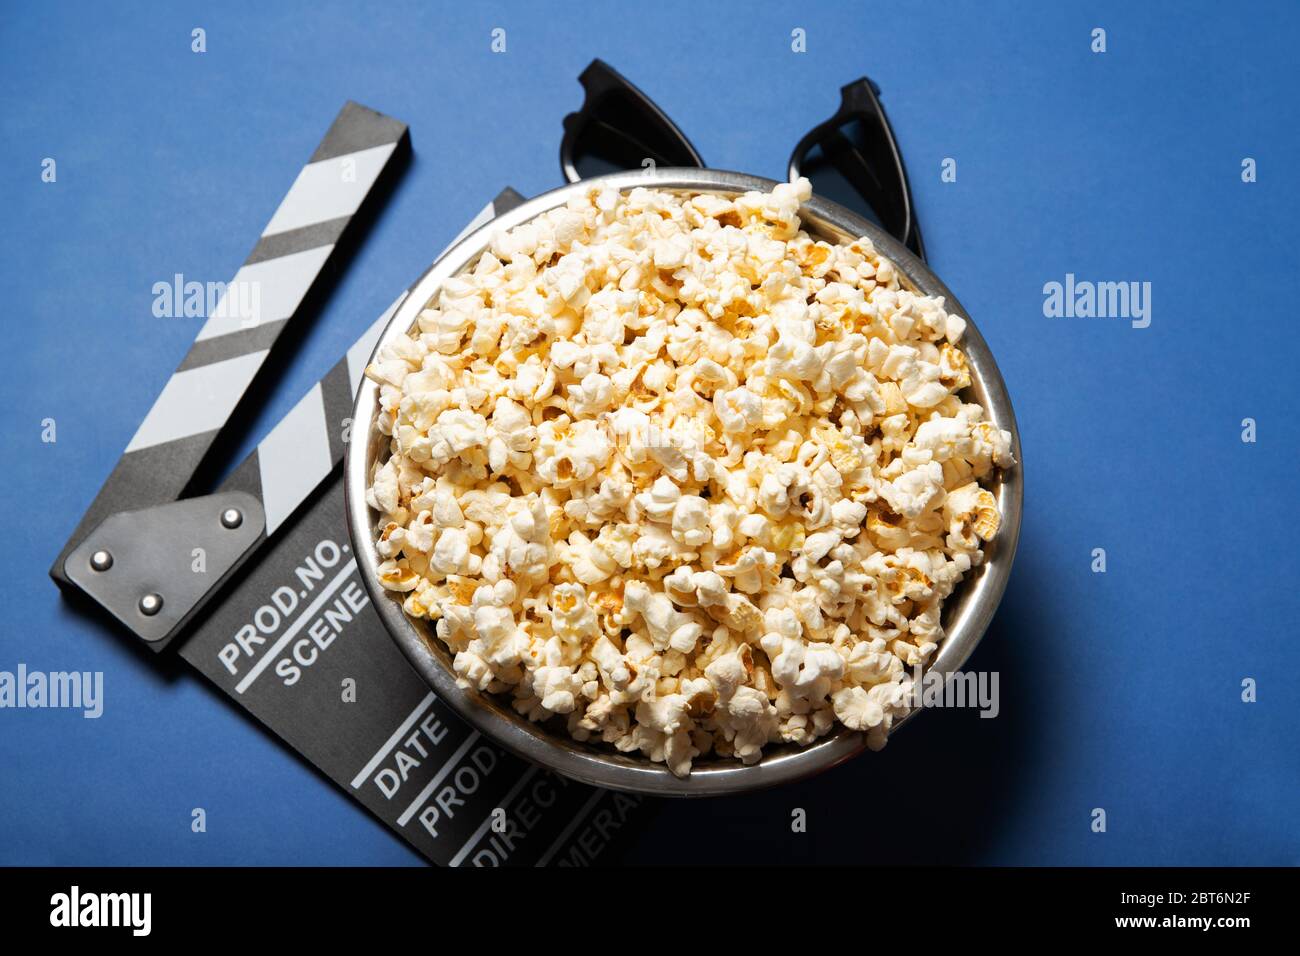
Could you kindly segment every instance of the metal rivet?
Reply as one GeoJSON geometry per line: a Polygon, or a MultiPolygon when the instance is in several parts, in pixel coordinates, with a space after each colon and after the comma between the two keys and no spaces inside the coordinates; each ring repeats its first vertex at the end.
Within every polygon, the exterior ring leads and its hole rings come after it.
{"type": "Polygon", "coordinates": [[[106,571],[112,567],[113,563],[113,557],[107,550],[98,550],[91,555],[90,564],[93,570],[100,572],[106,571]]]}
{"type": "Polygon", "coordinates": [[[161,609],[163,605],[163,599],[161,595],[154,593],[145,594],[140,600],[139,605],[139,610],[144,614],[148,616],[152,616],[158,613],[161,609]]]}
{"type": "Polygon", "coordinates": [[[242,513],[237,509],[233,508],[229,508],[221,513],[221,522],[223,526],[229,529],[233,529],[239,527],[242,523],[243,518],[242,513]]]}

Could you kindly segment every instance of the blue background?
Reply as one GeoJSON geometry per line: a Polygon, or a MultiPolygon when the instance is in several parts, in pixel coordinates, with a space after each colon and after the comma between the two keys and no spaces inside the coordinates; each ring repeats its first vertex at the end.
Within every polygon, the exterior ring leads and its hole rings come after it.
{"type": "Polygon", "coordinates": [[[909,167],[933,267],[959,295],[996,353],[1020,417],[1027,489],[1023,536],[1011,586],[997,619],[969,667],[1001,672],[1002,714],[995,721],[952,710],[926,714],[886,748],[806,784],[735,800],[670,805],[631,842],[626,859],[1103,864],[1300,864],[1296,511],[1297,111],[1298,4],[961,4],[940,10],[908,4],[717,5],[597,3],[581,14],[562,4],[263,3],[228,5],[6,4],[0,14],[0,273],[4,284],[3,409],[0,669],[104,670],[107,709],[97,722],[68,711],[0,711],[0,862],[54,864],[199,863],[418,863],[414,853],[184,668],[166,669],[65,606],[45,572],[202,321],[153,318],[151,285],[178,272],[201,281],[229,279],[341,104],[350,97],[411,124],[415,159],[246,441],[248,449],[486,201],[507,183],[530,195],[559,185],[560,119],[582,101],[576,75],[598,54],[643,87],[686,131],[711,165],[779,177],[800,134],[836,110],[839,86],[866,72],[879,82],[909,167]],[[1117,320],[1044,318],[1042,285],[1070,271],[1082,279],[1152,282],[1153,324],[1143,331],[1117,320]],[[791,808],[808,811],[808,834],[790,834],[791,808]],[[190,833],[190,808],[207,809],[208,833],[190,833]],[[492,28],[507,29],[508,53],[489,52],[492,28]],[[1108,573],[1090,573],[1091,549],[1106,548],[1108,573]],[[1094,26],[1108,30],[1108,52],[1089,52],[1094,26]],[[1259,182],[1241,182],[1242,157],[1258,160],[1259,182]],[[42,158],[57,159],[58,183],[40,181],[42,158]],[[958,160],[957,183],[939,181],[944,157],[958,160]],[[1258,680],[1258,703],[1240,701],[1244,677],[1258,680]],[[202,26],[209,51],[191,53],[190,29],[202,26]],[[807,30],[807,54],[790,52],[793,28],[807,30]],[[1258,420],[1258,443],[1241,442],[1244,417],[1258,420]],[[57,419],[58,443],[40,442],[45,417],[57,419]],[[1090,832],[1095,807],[1108,811],[1108,832],[1090,832]]]}

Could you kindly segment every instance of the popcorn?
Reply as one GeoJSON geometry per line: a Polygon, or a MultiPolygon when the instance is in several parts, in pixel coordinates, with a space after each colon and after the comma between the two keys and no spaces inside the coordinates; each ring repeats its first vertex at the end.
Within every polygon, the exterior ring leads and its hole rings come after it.
{"type": "Polygon", "coordinates": [[[731,434],[746,434],[752,432],[762,421],[763,404],[759,397],[747,388],[739,387],[734,389],[718,391],[713,400],[714,412],[724,432],[731,434]]]}
{"type": "Polygon", "coordinates": [[[571,421],[563,415],[560,419],[545,421],[537,428],[537,447],[534,455],[538,476],[548,485],[554,488],[564,488],[583,483],[592,478],[609,459],[612,449],[608,435],[599,422],[588,420],[571,421]]]}
{"type": "Polygon", "coordinates": [[[892,481],[884,484],[880,488],[879,493],[893,511],[908,519],[914,519],[935,506],[944,498],[943,470],[937,463],[930,461],[904,472],[892,481]]]}
{"type": "Polygon", "coordinates": [[[472,574],[481,566],[482,558],[478,555],[472,553],[468,533],[462,528],[447,528],[439,535],[429,562],[431,568],[444,576],[456,574],[472,574]]]}
{"type": "Polygon", "coordinates": [[[473,449],[487,446],[487,424],[482,416],[472,412],[452,408],[441,413],[426,435],[418,435],[409,443],[413,448],[410,458],[417,462],[427,462],[432,466],[441,466],[473,449]]]}
{"type": "Polygon", "coordinates": [[[664,591],[678,606],[708,608],[716,606],[725,606],[728,598],[734,596],[729,594],[726,581],[714,571],[699,571],[693,572],[687,567],[683,566],[676,569],[663,579],[664,591]]]}
{"type": "Polygon", "coordinates": [[[949,546],[953,548],[977,548],[981,541],[993,540],[1000,526],[1000,519],[995,496],[975,482],[971,482],[949,493],[945,501],[943,512],[947,525],[949,537],[949,546]]]}
{"type": "Polygon", "coordinates": [[[681,496],[679,487],[668,476],[660,476],[649,490],[635,496],[634,501],[637,512],[648,520],[663,523],[671,520],[681,496]]]}
{"type": "Polygon", "coordinates": [[[641,615],[652,643],[656,649],[661,651],[670,647],[684,654],[691,653],[704,627],[687,614],[674,609],[667,594],[660,592],[652,592],[644,582],[634,580],[626,585],[624,596],[625,608],[641,615]]]}
{"type": "Polygon", "coordinates": [[[675,540],[689,547],[699,547],[712,540],[713,535],[709,525],[709,504],[704,498],[694,495],[686,495],[677,499],[672,512],[672,534],[675,540]]]}
{"type": "Polygon", "coordinates": [[[850,686],[836,692],[833,697],[835,716],[847,727],[853,730],[868,731],[878,727],[885,719],[884,709],[877,700],[873,700],[862,686],[850,686]]]}
{"type": "Polygon", "coordinates": [[[803,233],[798,214],[811,186],[803,179],[764,194],[684,196],[647,189],[593,191],[496,237],[470,270],[444,283],[407,336],[385,346],[365,373],[379,384],[378,430],[390,438],[389,454],[374,467],[365,500],[378,514],[379,579],[412,617],[428,618],[451,653],[457,682],[485,693],[509,693],[516,712],[539,721],[561,714],[570,734],[655,760],[682,776],[703,753],[753,764],[771,743],[806,745],[843,724],[878,749],[909,708],[910,667],[926,665],[943,642],[942,605],[998,533],[1001,515],[984,478],[1015,464],[1009,435],[958,394],[971,384],[971,368],[959,344],[966,324],[938,299],[915,294],[866,238],[836,246],[803,233]]]}
{"type": "Polygon", "coordinates": [[[509,465],[519,469],[527,469],[531,462],[530,452],[536,442],[537,432],[531,422],[531,418],[525,408],[504,395],[497,397],[488,430],[488,461],[493,472],[500,473],[509,465]]]}

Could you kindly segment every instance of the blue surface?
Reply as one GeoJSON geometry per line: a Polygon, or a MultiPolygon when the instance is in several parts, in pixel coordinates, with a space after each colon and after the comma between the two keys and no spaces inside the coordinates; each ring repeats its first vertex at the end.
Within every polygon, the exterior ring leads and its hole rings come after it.
{"type": "Polygon", "coordinates": [[[837,107],[839,86],[867,71],[879,82],[907,160],[933,266],[963,301],[996,353],[1020,417],[1027,484],[1024,530],[1012,583],[996,622],[969,666],[1001,672],[1002,716],[946,711],[925,715],[886,748],[807,784],[733,801],[671,805],[633,841],[628,859],[1131,864],[1300,864],[1296,506],[1297,232],[1295,66],[1300,10],[1295,4],[965,4],[943,12],[910,4],[780,7],[660,2],[648,17],[611,2],[579,15],[559,3],[235,5],[45,4],[0,9],[0,270],[5,286],[0,574],[5,582],[0,669],[103,670],[107,705],[99,721],[65,711],[0,710],[0,863],[417,863],[409,849],[182,667],[168,673],[63,603],[45,571],[195,334],[199,320],[153,318],[151,285],[178,272],[201,281],[229,279],[342,102],[349,97],[411,123],[416,158],[247,440],[250,446],[491,196],[507,183],[529,195],[558,185],[559,120],[582,100],[575,77],[598,54],[647,89],[715,166],[779,177],[798,136],[837,107]],[[1152,282],[1153,323],[1043,317],[1042,285],[1070,272],[1083,279],[1152,282]],[[808,810],[808,833],[790,834],[791,808],[808,810]],[[1108,30],[1108,53],[1089,52],[1094,26],[1108,30]],[[1258,160],[1259,182],[1241,182],[1242,157],[1258,160]],[[191,53],[190,30],[206,28],[208,53],[191,53]],[[489,52],[492,28],[507,29],[507,53],[489,52]],[[191,808],[206,808],[207,833],[190,832],[191,808]],[[939,181],[944,157],[958,159],[957,183],[939,181]],[[807,54],[789,51],[793,28],[807,30],[807,54]],[[1244,417],[1258,420],[1258,443],[1240,441],[1244,417]],[[41,183],[42,158],[57,159],[57,183],[41,183]],[[1244,677],[1258,681],[1258,703],[1239,700],[1244,677]],[[1107,549],[1108,573],[1090,573],[1095,547],[1107,549]],[[57,444],[40,442],[45,417],[57,419],[57,444]],[[1095,807],[1108,812],[1107,833],[1090,832],[1095,807]]]}

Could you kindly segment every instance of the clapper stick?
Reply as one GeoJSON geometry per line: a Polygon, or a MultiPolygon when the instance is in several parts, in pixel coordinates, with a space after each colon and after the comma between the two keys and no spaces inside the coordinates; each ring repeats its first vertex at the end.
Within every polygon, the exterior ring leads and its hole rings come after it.
{"type": "MultiPolygon", "coordinates": [[[[319,162],[370,152],[375,129],[399,130],[386,155],[406,138],[406,126],[349,103],[273,218],[249,261],[273,261],[312,251],[318,266],[310,276],[296,268],[281,272],[271,314],[287,313],[272,330],[237,328],[209,319],[51,572],[55,579],[83,590],[156,650],[178,640],[178,654],[433,862],[451,865],[591,863],[640,805],[640,799],[580,785],[530,766],[480,738],[431,693],[391,640],[359,581],[344,520],[340,463],[352,398],[376,340],[407,294],[403,293],[210,496],[176,500],[252,381],[247,365],[261,363],[360,204],[335,196],[319,162]],[[241,359],[237,377],[195,380],[188,372],[241,359]],[[172,414],[174,400],[207,407],[194,420],[172,414]],[[135,480],[151,462],[169,467],[155,482],[135,480]],[[188,559],[197,540],[204,542],[203,571],[188,559]],[[308,196],[318,201],[316,216],[348,210],[313,223],[308,196]],[[222,590],[239,568],[237,586],[222,590]]],[[[458,239],[523,199],[508,188],[482,211],[458,239]]]]}
{"type": "Polygon", "coordinates": [[[346,231],[398,154],[410,150],[407,125],[351,101],[344,106],[266,226],[253,249],[132,438],[126,450],[53,565],[51,575],[61,583],[69,583],[64,565],[69,555],[105,518],[120,512],[174,501],[181,495],[219,433],[236,410],[270,352],[327,266],[346,231]]]}

